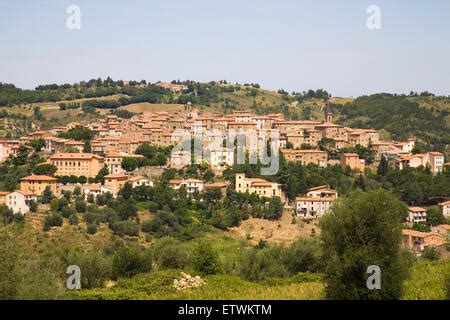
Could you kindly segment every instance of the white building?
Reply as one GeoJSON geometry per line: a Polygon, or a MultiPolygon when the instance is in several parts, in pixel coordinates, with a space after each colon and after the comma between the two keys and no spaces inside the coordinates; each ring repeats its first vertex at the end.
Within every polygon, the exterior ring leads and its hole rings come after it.
{"type": "Polygon", "coordinates": [[[438,206],[440,207],[442,214],[446,217],[450,217],[450,200],[439,203],[438,206]]]}
{"type": "Polygon", "coordinates": [[[27,214],[30,210],[30,204],[32,201],[37,202],[37,197],[32,191],[27,191],[17,190],[6,195],[6,204],[8,208],[12,210],[16,214],[27,214]]]}
{"type": "Polygon", "coordinates": [[[322,186],[315,187],[308,189],[307,196],[308,197],[313,197],[317,198],[322,197],[337,198],[337,191],[328,187],[329,186],[324,185],[322,186]]]}
{"type": "Polygon", "coordinates": [[[426,222],[427,212],[427,210],[421,207],[409,207],[408,210],[408,215],[407,222],[411,225],[416,223],[425,222],[426,222]]]}
{"type": "Polygon", "coordinates": [[[185,188],[188,194],[191,194],[195,192],[199,192],[203,191],[204,187],[204,182],[200,180],[196,179],[189,179],[183,180],[173,179],[169,181],[169,184],[176,190],[180,189],[181,188],[185,188]]]}
{"type": "Polygon", "coordinates": [[[223,148],[217,148],[209,150],[210,154],[210,156],[208,160],[209,164],[214,172],[220,173],[224,171],[227,167],[232,167],[234,164],[234,153],[233,149],[223,148]]]}
{"type": "Polygon", "coordinates": [[[128,182],[131,183],[133,188],[140,186],[144,186],[153,187],[153,181],[143,176],[139,175],[140,176],[135,176],[128,179],[128,182]]]}
{"type": "Polygon", "coordinates": [[[324,215],[328,211],[330,210],[331,206],[336,199],[337,198],[331,197],[296,197],[296,203],[295,207],[297,216],[301,218],[318,218],[324,215]]]}

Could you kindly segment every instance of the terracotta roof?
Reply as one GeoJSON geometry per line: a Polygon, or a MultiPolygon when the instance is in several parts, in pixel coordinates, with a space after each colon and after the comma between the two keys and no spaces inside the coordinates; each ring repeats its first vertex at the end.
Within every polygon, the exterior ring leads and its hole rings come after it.
{"type": "Polygon", "coordinates": [[[336,201],[336,198],[326,197],[296,197],[296,201],[300,201],[315,202],[319,201],[328,202],[336,201]]]}
{"type": "Polygon", "coordinates": [[[407,229],[403,229],[402,232],[403,235],[408,235],[416,237],[418,237],[422,238],[427,236],[429,234],[427,233],[414,230],[407,229]]]}
{"type": "Polygon", "coordinates": [[[205,188],[223,188],[228,186],[229,185],[225,182],[213,182],[215,183],[211,183],[205,184],[205,188]]]}
{"type": "Polygon", "coordinates": [[[448,224],[441,224],[443,225],[438,225],[438,227],[440,227],[449,231],[450,231],[450,225],[448,224]]]}
{"type": "Polygon", "coordinates": [[[57,181],[57,179],[53,177],[45,175],[32,175],[18,179],[21,181],[57,181]]]}
{"type": "Polygon", "coordinates": [[[88,153],[57,153],[52,155],[48,158],[51,160],[80,160],[103,159],[103,157],[94,154],[88,153]]]}
{"type": "Polygon", "coordinates": [[[416,212],[420,212],[427,211],[425,208],[419,207],[408,207],[408,211],[416,212]]]}
{"type": "Polygon", "coordinates": [[[450,205],[450,200],[449,200],[442,202],[438,203],[439,206],[443,206],[450,205]]]}
{"type": "Polygon", "coordinates": [[[25,196],[30,196],[35,195],[32,191],[26,190],[17,190],[18,193],[20,193],[25,196]]]}
{"type": "Polygon", "coordinates": [[[349,157],[359,157],[359,155],[355,153],[343,153],[344,156],[349,157]]]}

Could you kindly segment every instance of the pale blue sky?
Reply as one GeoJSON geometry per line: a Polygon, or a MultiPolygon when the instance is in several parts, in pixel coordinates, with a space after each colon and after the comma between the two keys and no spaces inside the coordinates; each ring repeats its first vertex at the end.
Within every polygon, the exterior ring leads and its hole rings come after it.
{"type": "Polygon", "coordinates": [[[188,79],[202,81],[225,79],[234,82],[258,82],[265,88],[301,91],[311,88],[324,88],[336,96],[355,96],[377,92],[393,92],[406,93],[412,90],[422,91],[427,90],[440,94],[450,95],[450,1],[408,1],[344,0],[340,1],[248,0],[244,1],[190,0],[131,0],[125,1],[103,0],[0,0],[0,82],[9,82],[24,88],[34,88],[37,84],[75,82],[92,78],[111,76],[113,79],[156,80],[188,79]],[[66,25],[66,7],[75,3],[81,7],[81,30],[67,30],[66,25]],[[373,3],[381,8],[381,30],[368,30],[366,8],[373,3]]]}

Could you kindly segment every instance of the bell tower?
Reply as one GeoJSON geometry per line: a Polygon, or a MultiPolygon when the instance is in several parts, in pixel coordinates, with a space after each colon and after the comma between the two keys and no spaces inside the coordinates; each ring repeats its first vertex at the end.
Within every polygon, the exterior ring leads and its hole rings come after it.
{"type": "Polygon", "coordinates": [[[331,109],[327,103],[326,105],[323,109],[324,117],[324,122],[327,123],[332,123],[333,116],[333,112],[332,114],[331,109]]]}

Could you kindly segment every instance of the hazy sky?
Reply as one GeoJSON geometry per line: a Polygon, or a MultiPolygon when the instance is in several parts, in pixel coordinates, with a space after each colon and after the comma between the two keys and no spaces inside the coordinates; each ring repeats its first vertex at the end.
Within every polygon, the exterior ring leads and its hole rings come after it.
{"type": "Polygon", "coordinates": [[[155,81],[159,80],[186,79],[201,81],[225,79],[232,82],[259,82],[264,88],[301,91],[309,89],[324,88],[336,96],[355,96],[377,92],[431,91],[437,94],[450,95],[450,1],[374,0],[311,1],[217,0],[123,0],[26,0],[14,1],[0,0],[0,82],[13,83],[22,88],[34,88],[37,84],[76,82],[93,78],[110,76],[114,79],[155,81]],[[81,30],[66,29],[66,8],[72,4],[80,5],[81,13],[81,30]],[[379,5],[381,12],[381,30],[369,30],[366,25],[368,5],[379,5]]]}

